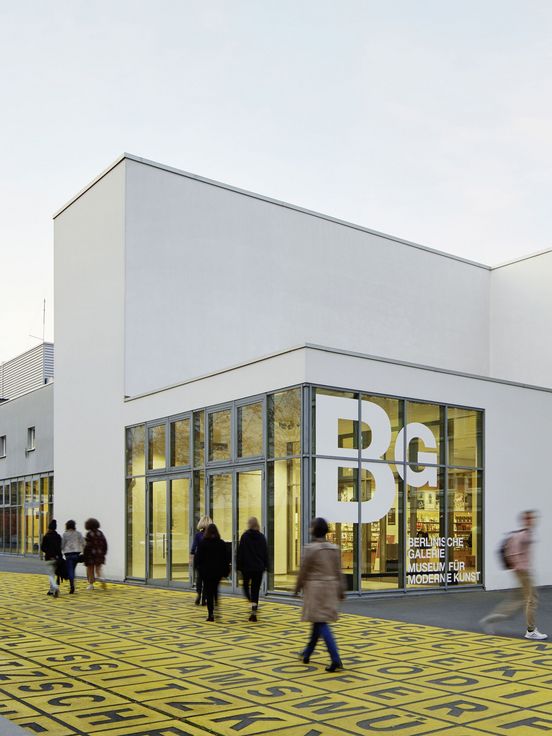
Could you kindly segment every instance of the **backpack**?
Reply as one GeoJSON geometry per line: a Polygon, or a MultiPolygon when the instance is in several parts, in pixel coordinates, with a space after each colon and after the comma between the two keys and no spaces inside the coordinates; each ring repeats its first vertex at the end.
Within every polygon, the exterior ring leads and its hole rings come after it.
{"type": "Polygon", "coordinates": [[[498,554],[501,564],[504,569],[511,570],[514,566],[510,555],[508,550],[511,542],[514,535],[518,533],[517,531],[513,531],[508,533],[504,538],[501,543],[498,550],[498,554]]]}

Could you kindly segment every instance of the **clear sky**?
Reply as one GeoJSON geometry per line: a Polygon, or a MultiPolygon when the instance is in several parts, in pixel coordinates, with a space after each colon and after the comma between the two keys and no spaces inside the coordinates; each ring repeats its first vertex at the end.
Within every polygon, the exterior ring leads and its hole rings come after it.
{"type": "Polygon", "coordinates": [[[484,263],[494,264],[551,246],[552,127],[552,2],[548,0],[298,0],[0,0],[0,361],[36,344],[29,334],[42,335],[42,299],[47,298],[47,339],[53,339],[52,213],[124,150],[484,263]]]}

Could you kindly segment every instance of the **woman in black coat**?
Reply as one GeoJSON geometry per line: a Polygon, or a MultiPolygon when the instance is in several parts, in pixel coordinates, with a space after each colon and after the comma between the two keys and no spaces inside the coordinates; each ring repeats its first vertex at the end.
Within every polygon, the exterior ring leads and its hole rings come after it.
{"type": "Polygon", "coordinates": [[[259,522],[256,517],[251,517],[248,521],[248,528],[241,537],[237,552],[237,569],[241,571],[243,580],[243,590],[245,596],[252,606],[249,621],[256,622],[260,589],[264,572],[268,569],[269,560],[268,555],[268,547],[266,539],[260,530],[259,522]]]}
{"type": "Polygon", "coordinates": [[[218,597],[218,588],[221,578],[228,576],[230,564],[227,544],[222,540],[215,524],[211,523],[206,528],[203,539],[197,549],[195,561],[204,585],[204,594],[207,602],[208,614],[207,621],[214,621],[214,605],[218,597]]]}

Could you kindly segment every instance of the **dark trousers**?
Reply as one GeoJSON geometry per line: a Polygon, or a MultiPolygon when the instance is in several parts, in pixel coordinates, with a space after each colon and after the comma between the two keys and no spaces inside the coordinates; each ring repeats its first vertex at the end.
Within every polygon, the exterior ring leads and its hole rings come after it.
{"type": "Polygon", "coordinates": [[[340,659],[336,643],[329,625],[325,622],[317,622],[312,624],[311,637],[303,653],[303,656],[309,657],[313,652],[320,637],[324,639],[326,645],[332,662],[339,662],[340,659]]]}
{"type": "Polygon", "coordinates": [[[198,598],[200,598],[202,602],[205,598],[205,594],[203,580],[200,573],[197,567],[195,571],[196,579],[196,590],[198,598]]]}
{"type": "Polygon", "coordinates": [[[68,577],[70,584],[70,588],[74,589],[75,568],[78,562],[79,553],[67,553],[65,556],[66,561],[66,565],[68,577]]]}
{"type": "Polygon", "coordinates": [[[220,582],[220,578],[203,578],[203,594],[206,600],[209,617],[214,615],[214,607],[218,600],[218,587],[220,582]]]}
{"type": "Polygon", "coordinates": [[[243,585],[243,591],[245,596],[253,605],[258,606],[259,594],[263,576],[263,572],[251,571],[242,571],[243,585]]]}

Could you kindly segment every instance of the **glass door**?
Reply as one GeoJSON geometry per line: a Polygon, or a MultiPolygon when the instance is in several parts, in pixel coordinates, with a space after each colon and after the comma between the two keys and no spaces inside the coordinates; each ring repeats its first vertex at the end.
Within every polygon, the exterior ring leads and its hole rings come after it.
{"type": "Polygon", "coordinates": [[[191,530],[191,510],[190,477],[186,475],[167,479],[153,479],[148,481],[146,502],[148,538],[147,551],[147,581],[153,583],[166,584],[171,583],[190,584],[190,570],[189,561],[191,530]]]}
{"type": "Polygon", "coordinates": [[[168,535],[167,480],[153,480],[148,483],[148,514],[149,526],[148,561],[148,579],[152,582],[166,582],[168,578],[168,535]]]}
{"type": "Polygon", "coordinates": [[[228,545],[232,568],[229,578],[221,581],[222,586],[229,586],[233,589],[235,588],[234,575],[234,556],[233,552],[234,534],[234,513],[235,509],[233,487],[233,472],[216,472],[209,474],[208,482],[208,504],[213,522],[217,527],[221,537],[228,545]]]}
{"type": "Polygon", "coordinates": [[[190,511],[190,477],[178,477],[170,480],[170,578],[172,582],[185,583],[190,583],[190,567],[189,563],[190,555],[191,518],[190,511]]]}
{"type": "Polygon", "coordinates": [[[231,574],[228,580],[223,580],[222,584],[237,592],[239,584],[238,576],[235,565],[237,546],[240,537],[247,527],[247,520],[254,515],[259,521],[262,530],[264,533],[264,470],[261,466],[249,467],[238,470],[213,471],[208,476],[208,504],[210,516],[217,526],[222,539],[228,544],[232,562],[231,574]]]}

